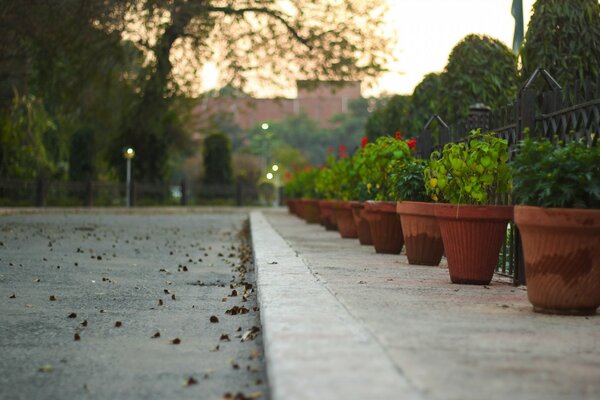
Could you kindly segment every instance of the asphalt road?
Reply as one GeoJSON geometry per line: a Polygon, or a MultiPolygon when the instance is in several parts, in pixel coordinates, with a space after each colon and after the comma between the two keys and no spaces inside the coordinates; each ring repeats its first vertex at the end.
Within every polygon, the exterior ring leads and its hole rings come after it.
{"type": "Polygon", "coordinates": [[[0,216],[0,399],[179,399],[268,398],[259,315],[257,306],[251,253],[242,233],[247,214],[235,213],[164,215],[53,214],[0,216]]]}

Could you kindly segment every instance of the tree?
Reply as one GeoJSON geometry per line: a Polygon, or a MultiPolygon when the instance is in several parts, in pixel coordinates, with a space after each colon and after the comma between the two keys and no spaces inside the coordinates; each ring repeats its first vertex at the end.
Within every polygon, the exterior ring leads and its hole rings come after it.
{"type": "Polygon", "coordinates": [[[441,78],[440,109],[439,113],[446,122],[453,123],[467,116],[469,106],[478,103],[483,103],[492,108],[504,106],[514,101],[517,88],[517,65],[516,58],[510,49],[498,40],[484,35],[470,34],[460,41],[451,52],[446,66],[441,78]]]}
{"type": "MultiPolygon", "coordinates": [[[[142,61],[141,54],[131,43],[122,41],[119,25],[123,24],[126,7],[116,0],[108,0],[100,2],[83,2],[76,0],[64,0],[59,2],[3,0],[0,27],[0,107],[7,108],[19,96],[32,96],[40,101],[54,128],[45,131],[42,136],[45,158],[51,163],[56,178],[61,169],[65,177],[71,157],[70,150],[73,137],[80,129],[88,129],[95,146],[91,150],[97,159],[106,156],[99,149],[106,148],[120,123],[123,113],[135,95],[135,89],[132,84],[141,68],[142,61]]],[[[98,162],[99,166],[106,167],[106,162],[98,162]]]]}
{"type": "Polygon", "coordinates": [[[374,141],[377,137],[384,136],[393,136],[395,132],[400,131],[408,137],[412,137],[417,134],[412,132],[409,117],[409,113],[411,101],[410,96],[400,95],[393,95],[381,106],[375,109],[370,115],[366,125],[366,133],[370,141],[374,141]]]}
{"type": "Polygon", "coordinates": [[[426,75],[423,79],[415,88],[411,97],[411,101],[409,114],[409,118],[411,126],[411,130],[416,135],[420,134],[430,117],[440,112],[439,106],[441,89],[441,74],[431,73],[426,75]]]}
{"type": "Polygon", "coordinates": [[[600,5],[597,0],[537,0],[533,6],[533,14],[529,22],[522,54],[523,67],[521,79],[525,80],[539,67],[545,68],[562,86],[586,78],[596,79],[600,74],[600,5]]]}
{"type": "Polygon", "coordinates": [[[141,37],[135,42],[146,50],[150,61],[145,71],[140,101],[133,108],[116,147],[128,144],[140,149],[137,172],[142,180],[159,180],[164,174],[173,135],[181,134],[171,115],[170,99],[180,91],[185,92],[189,87],[186,77],[206,61],[217,61],[224,81],[242,87],[250,75],[271,82],[284,82],[292,77],[306,79],[368,79],[384,71],[392,43],[383,33],[384,0],[344,0],[317,2],[298,0],[275,2],[271,0],[247,0],[238,2],[171,0],[147,0],[137,4],[137,16],[143,19],[147,32],[155,32],[155,41],[141,37]],[[173,71],[174,50],[178,50],[189,64],[178,69],[177,74],[173,71]]]}
{"type": "Polygon", "coordinates": [[[204,160],[204,169],[205,171],[204,182],[208,184],[229,184],[233,182],[232,162],[231,153],[231,144],[226,134],[220,133],[214,133],[207,137],[204,142],[203,152],[204,160]]]}

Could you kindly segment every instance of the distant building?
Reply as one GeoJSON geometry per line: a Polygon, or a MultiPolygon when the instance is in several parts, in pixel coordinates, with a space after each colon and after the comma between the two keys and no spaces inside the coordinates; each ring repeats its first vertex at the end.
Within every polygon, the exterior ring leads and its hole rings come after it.
{"type": "Polygon", "coordinates": [[[194,110],[199,121],[207,120],[209,116],[219,112],[231,112],[234,116],[236,122],[242,129],[246,130],[260,123],[267,121],[277,121],[304,112],[321,126],[326,127],[330,126],[330,120],[334,115],[347,112],[349,102],[361,98],[361,81],[353,81],[335,82],[331,81],[297,81],[298,98],[260,98],[227,96],[215,97],[205,97],[194,110]]]}

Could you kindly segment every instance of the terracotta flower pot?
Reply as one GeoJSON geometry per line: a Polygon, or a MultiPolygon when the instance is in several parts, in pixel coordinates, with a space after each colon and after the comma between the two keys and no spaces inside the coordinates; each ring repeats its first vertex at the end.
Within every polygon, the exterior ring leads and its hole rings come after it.
{"type": "Polygon", "coordinates": [[[336,201],[332,203],[333,209],[336,219],[338,230],[342,238],[358,238],[358,235],[352,212],[351,206],[349,201],[336,201]]]}
{"type": "Polygon", "coordinates": [[[404,201],[397,203],[396,210],[400,216],[407,256],[409,264],[434,266],[439,264],[444,251],[441,234],[437,220],[434,214],[434,203],[404,201]]]}
{"type": "Polygon", "coordinates": [[[319,203],[320,215],[320,224],[326,228],[326,230],[333,230],[331,231],[337,230],[337,226],[334,222],[333,211],[332,207],[333,201],[329,200],[319,200],[318,205],[319,203]]]}
{"type": "Polygon", "coordinates": [[[299,208],[302,218],[308,223],[319,223],[319,215],[320,211],[317,199],[301,199],[299,202],[299,208]]]}
{"type": "Polygon", "coordinates": [[[296,204],[296,199],[286,199],[286,203],[288,210],[289,213],[295,215],[297,215],[296,204]]]}
{"type": "Polygon", "coordinates": [[[396,212],[396,202],[367,201],[365,204],[365,209],[367,212],[366,217],[369,223],[373,244],[377,253],[398,254],[401,252],[404,242],[400,220],[396,212]]]}
{"type": "Polygon", "coordinates": [[[369,224],[364,214],[366,213],[364,207],[364,203],[355,201],[350,203],[354,220],[356,227],[359,241],[361,245],[373,245],[369,224]]]}
{"type": "Polygon", "coordinates": [[[506,227],[513,214],[513,206],[491,206],[440,204],[435,204],[434,213],[438,221],[441,233],[451,281],[455,283],[485,285],[490,283],[497,265],[500,249],[506,234],[506,227]]]}
{"type": "Polygon", "coordinates": [[[520,231],[523,247],[528,297],[536,312],[584,315],[594,314],[600,305],[600,230],[600,209],[568,209],[515,206],[515,221],[520,231]]]}

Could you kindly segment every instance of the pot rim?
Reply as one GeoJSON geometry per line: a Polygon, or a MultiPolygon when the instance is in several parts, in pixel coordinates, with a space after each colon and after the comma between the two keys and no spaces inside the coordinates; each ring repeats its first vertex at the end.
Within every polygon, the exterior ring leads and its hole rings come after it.
{"type": "Polygon", "coordinates": [[[513,212],[514,206],[510,205],[481,205],[459,204],[436,203],[434,207],[434,214],[436,218],[450,220],[474,220],[505,221],[509,221],[513,219],[513,212]]]}
{"type": "Polygon", "coordinates": [[[519,226],[530,226],[545,227],[559,229],[565,229],[572,228],[581,229],[600,230],[600,209],[551,208],[548,208],[535,206],[517,205],[514,210],[514,215],[515,223],[519,226]]]}
{"type": "Polygon", "coordinates": [[[365,202],[365,210],[372,212],[391,213],[396,214],[396,201],[379,201],[369,200],[365,202]]]}
{"type": "Polygon", "coordinates": [[[407,201],[398,201],[396,207],[396,212],[400,215],[417,215],[424,216],[435,217],[434,210],[436,203],[427,202],[407,201]]]}

